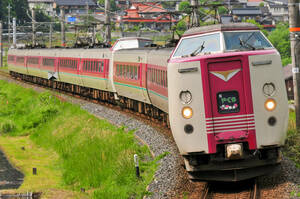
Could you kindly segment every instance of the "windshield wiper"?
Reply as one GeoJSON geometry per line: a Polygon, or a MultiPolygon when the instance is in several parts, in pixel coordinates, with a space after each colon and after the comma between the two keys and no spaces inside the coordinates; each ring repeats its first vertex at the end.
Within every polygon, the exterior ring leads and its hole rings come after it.
{"type": "Polygon", "coordinates": [[[247,43],[247,42],[249,39],[249,38],[245,41],[244,41],[240,38],[239,37],[240,43],[240,44],[243,48],[244,47],[248,49],[255,50],[257,49],[253,46],[247,43]]]}
{"type": "Polygon", "coordinates": [[[190,56],[195,56],[200,53],[202,52],[205,47],[205,45],[204,47],[205,41],[203,41],[202,45],[198,47],[195,51],[190,54],[190,56]]]}

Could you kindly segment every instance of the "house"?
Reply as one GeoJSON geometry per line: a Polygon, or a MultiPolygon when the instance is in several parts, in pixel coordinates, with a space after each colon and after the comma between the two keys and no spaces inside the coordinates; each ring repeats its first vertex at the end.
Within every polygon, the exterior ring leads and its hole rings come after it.
{"type": "Polygon", "coordinates": [[[168,12],[168,10],[164,9],[160,3],[152,3],[148,2],[150,3],[133,3],[131,7],[129,9],[125,10],[125,15],[121,17],[118,21],[118,23],[123,23],[127,28],[131,28],[134,26],[140,26],[142,23],[145,28],[147,28],[159,30],[166,30],[170,29],[171,24],[177,21],[168,12]]]}
{"type": "Polygon", "coordinates": [[[32,10],[34,8],[39,8],[44,10],[46,14],[50,15],[51,16],[53,15],[54,7],[54,0],[28,0],[29,9],[32,10]]]}
{"type": "Polygon", "coordinates": [[[241,22],[241,21],[249,19],[253,19],[257,21],[260,21],[262,18],[263,17],[262,12],[259,7],[247,7],[245,8],[236,8],[232,9],[231,14],[233,17],[233,21],[236,22],[241,22]]]}
{"type": "Polygon", "coordinates": [[[73,14],[78,15],[87,13],[87,8],[89,12],[94,12],[97,6],[93,0],[54,0],[54,8],[64,8],[65,10],[65,14],[73,14]]]}
{"type": "Polygon", "coordinates": [[[292,68],[292,64],[290,64],[288,65],[283,68],[284,72],[285,83],[288,97],[288,100],[292,100],[294,99],[294,95],[293,80],[292,68]]]}
{"type": "Polygon", "coordinates": [[[277,21],[281,21],[288,22],[289,19],[288,6],[284,4],[269,4],[267,5],[270,11],[270,12],[275,20],[277,21]]]}

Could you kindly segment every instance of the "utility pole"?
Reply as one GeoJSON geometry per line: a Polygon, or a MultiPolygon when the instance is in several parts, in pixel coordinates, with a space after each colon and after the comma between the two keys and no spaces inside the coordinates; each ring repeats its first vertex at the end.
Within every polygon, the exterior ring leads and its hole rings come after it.
{"type": "Polygon", "coordinates": [[[300,75],[299,71],[300,63],[300,22],[299,9],[299,5],[300,1],[298,0],[288,0],[289,15],[290,37],[291,43],[291,47],[292,67],[293,75],[294,97],[295,104],[296,122],[296,126],[299,130],[300,126],[300,95],[299,97],[300,91],[300,75]]]}
{"type": "Polygon", "coordinates": [[[16,18],[13,18],[13,47],[16,48],[16,18]]]}
{"type": "Polygon", "coordinates": [[[2,38],[3,28],[2,21],[0,21],[0,67],[3,67],[3,43],[2,38]]]}
{"type": "Polygon", "coordinates": [[[10,44],[11,37],[10,32],[10,25],[11,27],[10,22],[10,14],[12,6],[11,8],[10,3],[7,8],[8,8],[8,44],[10,44]]]}
{"type": "Polygon", "coordinates": [[[62,47],[66,47],[65,32],[65,11],[63,7],[62,6],[60,10],[61,16],[61,45],[62,47]]]}
{"type": "Polygon", "coordinates": [[[192,24],[191,27],[198,27],[200,25],[199,18],[198,8],[199,8],[198,4],[198,0],[191,0],[191,6],[193,7],[192,20],[191,19],[192,24]]]}
{"type": "Polygon", "coordinates": [[[32,42],[33,48],[36,44],[36,23],[35,10],[36,9],[32,8],[32,42]]]}
{"type": "Polygon", "coordinates": [[[105,35],[105,41],[108,43],[112,42],[111,41],[111,31],[110,16],[110,0],[105,0],[105,28],[106,26],[105,35]]]}

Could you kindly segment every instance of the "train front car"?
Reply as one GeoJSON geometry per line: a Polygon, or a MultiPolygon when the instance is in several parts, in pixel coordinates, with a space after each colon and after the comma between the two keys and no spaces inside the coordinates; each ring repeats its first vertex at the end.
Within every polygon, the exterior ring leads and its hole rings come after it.
{"type": "Polygon", "coordinates": [[[189,30],[184,34],[173,53],[168,64],[168,78],[169,114],[172,133],[180,151],[184,158],[186,168],[192,180],[237,181],[255,177],[276,170],[281,160],[280,147],[283,146],[286,134],[288,119],[288,105],[286,92],[284,84],[281,60],[279,54],[256,26],[246,23],[217,25],[195,28],[189,30]]]}

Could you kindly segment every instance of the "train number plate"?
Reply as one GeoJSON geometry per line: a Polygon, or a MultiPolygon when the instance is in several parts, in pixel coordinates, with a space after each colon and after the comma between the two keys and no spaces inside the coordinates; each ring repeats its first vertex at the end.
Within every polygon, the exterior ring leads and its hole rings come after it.
{"type": "Polygon", "coordinates": [[[240,108],[239,95],[237,91],[227,91],[225,92],[221,92],[217,93],[217,100],[218,108],[218,112],[223,114],[228,113],[236,113],[240,111],[240,108]]]}

